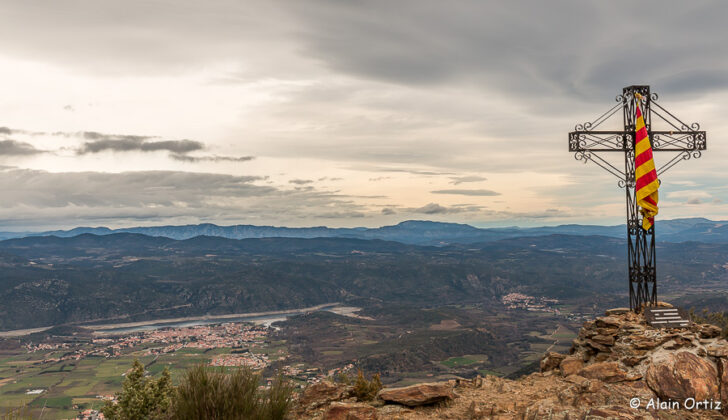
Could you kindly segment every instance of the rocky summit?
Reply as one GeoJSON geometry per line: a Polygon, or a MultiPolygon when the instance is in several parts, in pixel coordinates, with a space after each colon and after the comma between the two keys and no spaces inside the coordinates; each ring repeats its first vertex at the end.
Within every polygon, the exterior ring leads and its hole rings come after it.
{"type": "Polygon", "coordinates": [[[720,328],[712,325],[691,323],[686,329],[654,328],[647,323],[643,316],[619,308],[583,325],[568,354],[547,353],[541,361],[541,371],[515,380],[504,379],[493,376],[383,389],[373,401],[357,401],[350,387],[331,383],[321,383],[307,388],[297,402],[292,418],[360,420],[367,419],[519,419],[588,420],[611,419],[726,419],[728,400],[728,342],[722,338],[720,328]]]}

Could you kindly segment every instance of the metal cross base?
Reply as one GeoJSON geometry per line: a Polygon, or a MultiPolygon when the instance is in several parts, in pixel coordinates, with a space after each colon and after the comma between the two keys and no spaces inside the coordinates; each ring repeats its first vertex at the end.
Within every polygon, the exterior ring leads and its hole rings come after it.
{"type": "Polygon", "coordinates": [[[619,178],[618,185],[626,190],[628,255],[630,308],[639,313],[645,306],[654,306],[657,302],[655,235],[654,225],[647,231],[642,228],[641,217],[635,198],[635,94],[639,93],[642,97],[640,105],[652,146],[653,152],[673,152],[677,154],[657,169],[658,176],[681,161],[701,157],[701,151],[706,149],[706,131],[698,131],[700,127],[697,123],[687,125],[657,103],[658,95],[650,92],[650,87],[645,85],[632,85],[624,88],[622,94],[616,97],[617,104],[592,122],[577,125],[574,131],[569,133],[569,151],[575,153],[575,158],[585,163],[591,161],[619,178]],[[599,131],[595,129],[618,112],[622,108],[624,130],[620,131],[599,131]],[[624,172],[599,155],[604,152],[624,152],[624,172]],[[666,130],[653,130],[653,122],[666,123],[666,130]]]}

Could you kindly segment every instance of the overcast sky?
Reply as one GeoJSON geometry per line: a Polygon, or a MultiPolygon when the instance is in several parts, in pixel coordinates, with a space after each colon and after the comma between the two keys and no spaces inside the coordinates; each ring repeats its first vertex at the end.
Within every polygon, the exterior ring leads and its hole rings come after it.
{"type": "MultiPolygon", "coordinates": [[[[112,227],[191,223],[356,226],[380,226],[410,219],[462,222],[480,226],[624,223],[624,192],[613,177],[593,164],[579,164],[567,150],[567,133],[612,107],[623,86],[649,83],[662,105],[687,122],[698,121],[708,133],[708,150],[701,159],[685,161],[662,177],[660,218],[699,217],[728,220],[727,161],[728,69],[728,2],[514,1],[502,2],[382,1],[126,1],[68,0],[60,1],[2,1],[0,33],[0,230],[35,230],[103,225],[112,227]]],[[[657,165],[669,158],[656,154],[657,165]]]]}

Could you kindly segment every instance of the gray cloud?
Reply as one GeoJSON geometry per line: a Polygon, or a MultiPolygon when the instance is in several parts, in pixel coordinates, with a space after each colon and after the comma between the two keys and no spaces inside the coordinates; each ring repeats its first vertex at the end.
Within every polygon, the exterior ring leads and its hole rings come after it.
{"type": "Polygon", "coordinates": [[[36,149],[34,146],[28,143],[7,139],[9,140],[0,140],[0,156],[14,156],[33,155],[37,154],[44,153],[44,151],[36,149]]]}
{"type": "Polygon", "coordinates": [[[77,154],[99,153],[104,151],[125,152],[146,152],[167,151],[171,159],[190,163],[205,162],[243,162],[253,160],[254,156],[233,156],[207,155],[197,156],[188,154],[205,149],[205,144],[201,142],[187,139],[177,140],[151,140],[158,137],[149,136],[106,134],[95,132],[82,132],[83,138],[91,140],[85,143],[77,150],[77,154]]]}
{"type": "Polygon", "coordinates": [[[121,225],[180,221],[185,223],[211,220],[221,223],[227,221],[233,222],[297,224],[299,220],[321,218],[336,218],[337,213],[343,218],[364,216],[367,212],[366,207],[355,203],[346,196],[318,191],[311,188],[287,190],[258,184],[267,178],[256,176],[238,176],[204,173],[168,171],[148,171],[113,173],[90,172],[52,173],[36,170],[5,168],[0,171],[0,189],[5,197],[0,203],[0,224],[7,226],[24,226],[35,230],[39,226],[62,226],[87,225],[91,223],[121,225]]]}
{"type": "Polygon", "coordinates": [[[381,210],[381,214],[384,215],[391,215],[396,214],[396,211],[392,208],[386,207],[381,210]]]}
{"type": "Polygon", "coordinates": [[[87,172],[69,173],[54,173],[25,169],[17,169],[0,172],[0,188],[8,197],[0,207],[7,207],[22,204],[30,206],[50,207],[78,206],[83,207],[106,206],[132,207],[137,206],[173,206],[196,207],[203,206],[211,197],[245,197],[269,195],[276,192],[275,188],[253,185],[254,181],[262,180],[262,177],[240,176],[186,172],[162,171],[146,171],[118,173],[87,172]]]}
{"type": "Polygon", "coordinates": [[[378,2],[375,6],[330,0],[294,6],[295,15],[306,28],[299,36],[307,47],[306,51],[336,71],[408,85],[454,83],[463,84],[486,83],[507,92],[529,92],[530,96],[563,93],[574,95],[606,93],[634,80],[635,69],[619,65],[623,60],[640,63],[639,78],[658,81],[674,94],[688,86],[692,90],[706,91],[712,88],[725,88],[728,81],[728,47],[722,41],[728,33],[720,18],[728,12],[728,4],[714,1],[699,1],[688,4],[675,2],[668,8],[656,0],[643,3],[644,10],[650,12],[647,20],[616,3],[511,1],[506,5],[502,3],[468,1],[453,5],[436,1],[378,2]],[[702,58],[711,71],[686,70],[685,62],[700,62],[702,58]],[[688,26],[680,25],[686,18],[694,24],[688,26]],[[574,42],[574,34],[579,34],[579,42],[574,42]]]}
{"type": "Polygon", "coordinates": [[[487,178],[480,176],[463,176],[459,177],[450,177],[451,181],[450,183],[456,185],[463,183],[478,182],[487,180],[487,178]]]}
{"type": "Polygon", "coordinates": [[[419,213],[432,215],[439,214],[446,214],[457,213],[465,211],[464,209],[455,206],[451,207],[446,207],[436,203],[429,203],[422,207],[410,210],[414,213],[419,213]]]}
{"type": "Polygon", "coordinates": [[[204,149],[204,144],[198,141],[189,140],[185,139],[181,140],[172,140],[148,141],[153,137],[145,136],[123,135],[112,135],[93,132],[84,132],[82,137],[93,140],[86,143],[76,152],[80,154],[93,153],[98,153],[104,151],[140,151],[144,152],[157,151],[167,151],[179,155],[204,149]]]}
{"type": "Polygon", "coordinates": [[[203,162],[246,162],[255,158],[251,156],[221,156],[217,155],[203,156],[190,155],[189,153],[205,149],[205,144],[195,140],[150,140],[158,137],[146,136],[107,134],[86,131],[82,133],[83,137],[92,140],[85,143],[75,152],[81,155],[91,153],[98,153],[106,151],[121,152],[153,152],[164,151],[169,152],[169,157],[175,160],[192,163],[203,162]]]}
{"type": "Polygon", "coordinates": [[[288,181],[290,182],[288,183],[299,185],[303,185],[313,183],[313,180],[303,179],[293,179],[288,181]]]}
{"type": "Polygon", "coordinates": [[[439,190],[431,191],[431,193],[436,194],[449,194],[454,195],[477,196],[497,196],[502,194],[491,190],[483,189],[445,189],[443,190],[439,190]]]}
{"type": "Polygon", "coordinates": [[[350,169],[354,170],[374,172],[397,173],[406,173],[414,175],[432,176],[447,175],[452,175],[452,172],[419,169],[399,168],[387,167],[364,165],[358,165],[350,167],[350,169]]]}
{"type": "Polygon", "coordinates": [[[703,202],[698,198],[691,198],[693,199],[689,199],[686,203],[690,205],[696,205],[703,204],[703,202]]]}
{"type": "MultiPolygon", "coordinates": [[[[166,151],[171,159],[190,163],[207,162],[244,162],[254,160],[253,156],[196,155],[189,154],[206,149],[206,145],[199,141],[185,139],[177,140],[157,140],[157,136],[110,134],[89,131],[79,132],[56,132],[50,133],[13,129],[5,127],[0,127],[0,135],[6,135],[17,133],[33,136],[42,135],[48,135],[67,138],[78,138],[86,140],[80,147],[75,149],[77,155],[95,154],[107,151],[118,152],[149,152],[166,151]]],[[[0,142],[0,155],[29,155],[47,152],[36,149],[29,143],[12,140],[5,140],[0,142]]]]}
{"type": "Polygon", "coordinates": [[[447,208],[436,203],[430,203],[422,207],[413,210],[417,213],[432,214],[441,214],[449,212],[447,208]]]}
{"type": "Polygon", "coordinates": [[[250,161],[256,158],[252,156],[242,156],[238,157],[213,155],[209,156],[193,156],[184,154],[174,153],[170,153],[170,157],[175,160],[194,163],[199,162],[241,162],[250,161]]]}

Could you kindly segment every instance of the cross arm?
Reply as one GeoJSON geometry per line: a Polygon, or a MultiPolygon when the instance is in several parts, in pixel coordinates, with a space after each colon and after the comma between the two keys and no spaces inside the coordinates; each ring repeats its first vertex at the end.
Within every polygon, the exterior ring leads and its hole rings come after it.
{"type": "MultiPolygon", "coordinates": [[[[627,152],[633,150],[633,131],[612,131],[578,130],[569,133],[569,151],[574,153],[577,160],[586,162],[591,161],[622,180],[626,179],[626,174],[597,154],[603,152],[627,152]]],[[[667,131],[657,130],[648,132],[654,152],[678,152],[675,156],[657,169],[658,176],[674,166],[681,161],[701,157],[701,151],[706,150],[706,132],[692,130],[688,131],[680,130],[667,131]]]]}
{"type": "MultiPolygon", "coordinates": [[[[625,152],[633,149],[632,139],[635,134],[631,131],[582,131],[569,132],[569,152],[625,152]]],[[[647,131],[652,143],[653,152],[698,152],[706,149],[706,131],[647,131]]]]}

